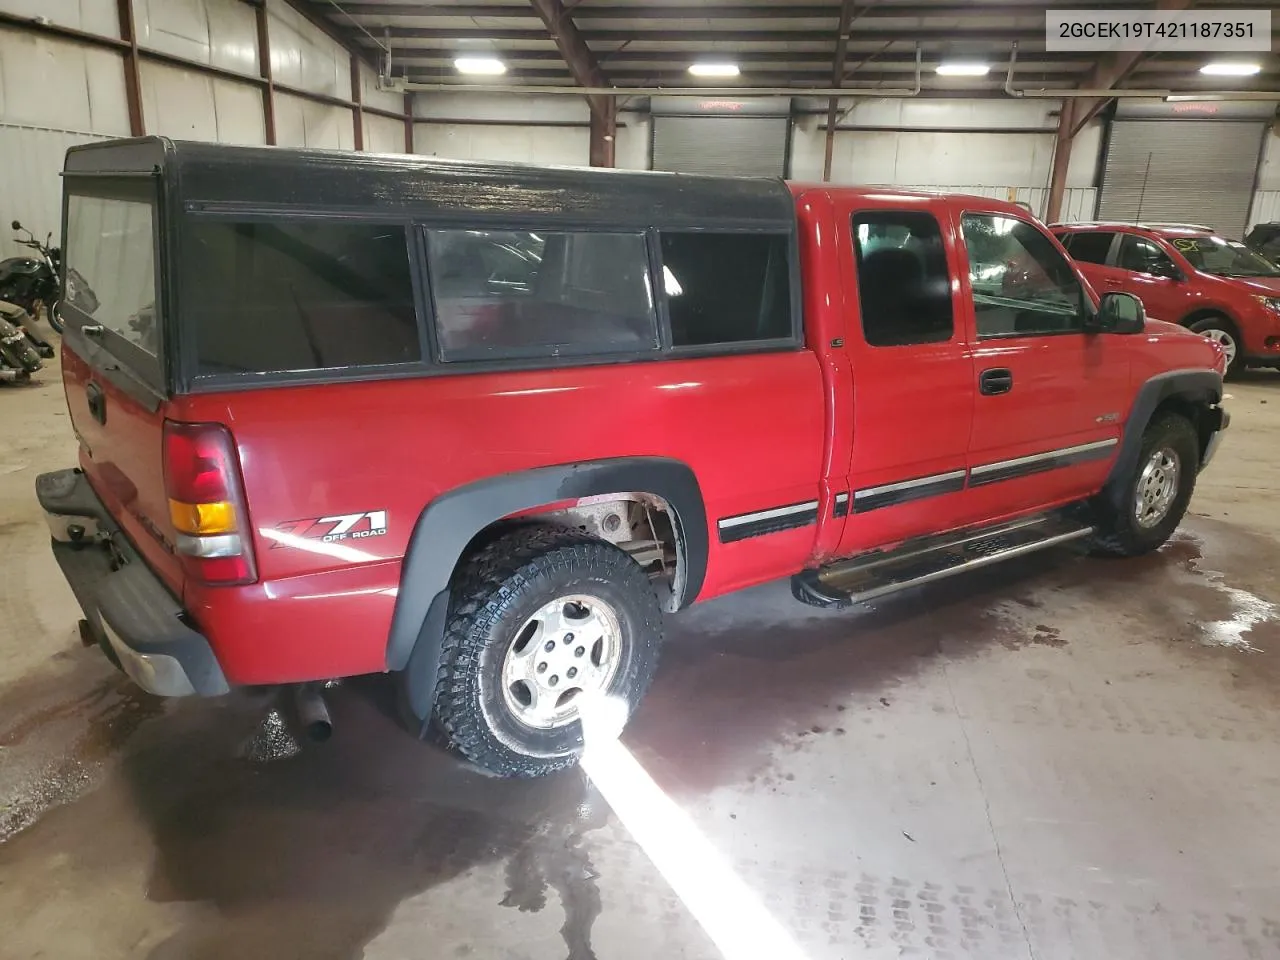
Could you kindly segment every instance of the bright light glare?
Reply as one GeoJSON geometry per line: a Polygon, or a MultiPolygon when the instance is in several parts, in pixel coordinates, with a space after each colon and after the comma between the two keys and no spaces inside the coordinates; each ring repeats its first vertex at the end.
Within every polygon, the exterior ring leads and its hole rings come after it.
{"type": "Polygon", "coordinates": [[[580,763],[611,808],[727,960],[806,960],[799,947],[757,897],[720,856],[682,810],[662,791],[630,752],[617,740],[627,713],[625,704],[615,698],[595,699],[581,704],[585,749],[580,763]]]}
{"type": "Polygon", "coordinates": [[[459,57],[454,60],[455,67],[460,73],[478,75],[503,75],[506,71],[506,66],[502,61],[491,57],[459,57]]]}
{"type": "Polygon", "coordinates": [[[1204,75],[1217,76],[1252,76],[1258,74],[1261,70],[1261,65],[1257,63],[1223,62],[1212,62],[1200,67],[1200,73],[1204,75]]]}
{"type": "Polygon", "coordinates": [[[736,63],[703,62],[690,65],[688,71],[691,75],[702,77],[738,77],[740,73],[739,67],[736,63]]]}
{"type": "Polygon", "coordinates": [[[339,543],[327,542],[318,539],[306,538],[273,528],[259,528],[258,532],[260,536],[286,546],[337,559],[357,563],[375,560],[376,556],[365,551],[339,543]]]}
{"type": "Polygon", "coordinates": [[[683,294],[683,290],[678,280],[667,265],[663,264],[663,275],[665,291],[668,296],[679,296],[683,294]]]}
{"type": "Polygon", "coordinates": [[[976,62],[953,61],[939,64],[936,70],[937,74],[943,76],[978,77],[988,75],[990,68],[988,64],[976,62]]]}

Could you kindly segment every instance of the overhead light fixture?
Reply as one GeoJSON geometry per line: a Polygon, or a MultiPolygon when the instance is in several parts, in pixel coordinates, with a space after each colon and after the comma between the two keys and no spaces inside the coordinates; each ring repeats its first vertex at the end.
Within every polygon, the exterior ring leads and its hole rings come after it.
{"type": "Polygon", "coordinates": [[[1199,72],[1204,75],[1217,76],[1229,76],[1240,77],[1257,75],[1261,70],[1261,65],[1257,63],[1227,62],[1210,62],[1201,67],[1199,72]]]}
{"type": "Polygon", "coordinates": [[[459,57],[454,60],[454,64],[459,73],[474,75],[487,75],[492,76],[505,74],[507,67],[501,60],[491,57],[459,57]]]}
{"type": "Polygon", "coordinates": [[[718,62],[700,62],[689,65],[688,72],[693,75],[700,77],[709,77],[726,78],[737,77],[741,74],[739,67],[736,63],[718,62]]]}
{"type": "Polygon", "coordinates": [[[985,63],[966,61],[953,61],[940,63],[935,70],[937,74],[943,76],[972,77],[986,76],[990,70],[989,65],[985,63]]]}

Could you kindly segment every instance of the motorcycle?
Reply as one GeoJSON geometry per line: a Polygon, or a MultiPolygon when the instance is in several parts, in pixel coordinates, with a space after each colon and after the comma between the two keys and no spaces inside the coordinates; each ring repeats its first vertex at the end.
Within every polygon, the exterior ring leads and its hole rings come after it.
{"type": "MultiPolygon", "coordinates": [[[[33,319],[39,317],[41,308],[45,309],[50,324],[60,335],[63,326],[57,315],[57,302],[60,286],[61,253],[59,249],[51,245],[51,234],[47,234],[45,242],[40,241],[18,221],[14,220],[11,225],[16,232],[24,232],[26,236],[16,238],[16,242],[37,251],[40,257],[16,257],[0,261],[0,300],[15,304],[27,312],[33,319]]],[[[27,327],[26,333],[41,354],[48,358],[53,356],[53,348],[27,327]]]]}
{"type": "Polygon", "coordinates": [[[24,381],[30,379],[31,374],[42,367],[41,358],[29,342],[21,326],[13,323],[11,319],[25,319],[25,313],[20,308],[0,302],[0,382],[24,381]]]}

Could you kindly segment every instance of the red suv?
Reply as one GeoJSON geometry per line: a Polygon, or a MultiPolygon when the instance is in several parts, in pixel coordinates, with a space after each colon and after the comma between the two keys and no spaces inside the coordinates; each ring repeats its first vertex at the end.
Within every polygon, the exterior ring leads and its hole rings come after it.
{"type": "Polygon", "coordinates": [[[1228,360],[1227,376],[1246,366],[1280,366],[1280,269],[1239,241],[1224,239],[1205,226],[1161,223],[1098,223],[1052,225],[1051,229],[1078,264],[1082,272],[1098,292],[1121,291],[1140,296],[1150,316],[1183,325],[1220,343],[1228,360]]]}
{"type": "Polygon", "coordinates": [[[603,697],[632,710],[654,672],[665,612],[784,576],[804,603],[842,606],[1073,540],[1117,556],[1156,549],[1175,528],[1224,428],[1220,348],[1175,326],[1145,320],[1139,299],[1120,292],[1095,298],[1055,239],[1025,210],[1001,201],[742,179],[431,161],[419,158],[178,143],[153,138],[74,147],[65,161],[64,250],[77,282],[64,291],[63,379],[80,465],[37,478],[56,556],[86,615],[81,631],[142,686],[160,695],[219,694],[236,685],[304,684],[358,673],[393,672],[412,731],[434,730],[465,757],[500,774],[537,774],[571,763],[583,745],[581,707],[603,697]]]}

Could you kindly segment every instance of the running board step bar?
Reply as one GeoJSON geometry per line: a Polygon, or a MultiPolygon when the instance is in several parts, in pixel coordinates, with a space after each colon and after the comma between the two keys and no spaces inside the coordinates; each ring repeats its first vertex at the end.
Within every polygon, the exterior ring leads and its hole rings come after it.
{"type": "Polygon", "coordinates": [[[943,535],[912,540],[890,551],[879,551],[800,573],[792,578],[792,591],[795,598],[813,606],[841,607],[870,601],[910,587],[918,586],[1087,537],[1094,532],[1091,526],[1058,514],[1042,514],[988,527],[967,529],[943,535]]]}

